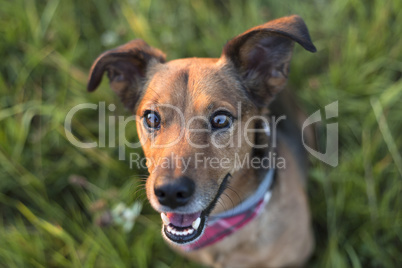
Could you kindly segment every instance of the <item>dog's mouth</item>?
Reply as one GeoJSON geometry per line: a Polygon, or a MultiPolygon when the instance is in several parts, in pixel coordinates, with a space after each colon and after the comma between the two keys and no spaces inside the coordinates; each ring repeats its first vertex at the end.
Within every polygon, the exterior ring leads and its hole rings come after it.
{"type": "Polygon", "coordinates": [[[190,213],[192,214],[166,213],[161,213],[161,217],[163,222],[163,232],[166,237],[173,242],[180,244],[185,244],[194,241],[201,236],[205,228],[207,218],[204,212],[190,213]]]}
{"type": "Polygon", "coordinates": [[[161,212],[161,216],[163,223],[162,232],[167,239],[174,243],[179,244],[185,244],[189,243],[194,242],[200,238],[203,233],[205,229],[208,217],[211,212],[215,206],[220,196],[225,189],[228,181],[228,179],[231,175],[228,173],[223,180],[220,186],[216,195],[213,200],[208,206],[205,210],[199,212],[186,214],[182,213],[177,213],[171,212],[165,213],[161,212]]]}

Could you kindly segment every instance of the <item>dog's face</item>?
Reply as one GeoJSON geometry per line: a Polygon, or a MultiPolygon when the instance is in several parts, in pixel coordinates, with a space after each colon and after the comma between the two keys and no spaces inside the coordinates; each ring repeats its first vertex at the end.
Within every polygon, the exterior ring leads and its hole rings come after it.
{"type": "Polygon", "coordinates": [[[114,50],[105,52],[97,59],[92,68],[88,88],[91,91],[97,88],[104,71],[108,72],[111,87],[118,94],[125,105],[137,115],[137,129],[145,154],[150,175],[146,183],[147,196],[154,209],[161,213],[163,221],[163,234],[168,241],[179,244],[183,244],[195,241],[202,235],[209,215],[225,190],[232,174],[237,173],[236,158],[244,159],[246,155],[252,153],[256,134],[249,130],[261,125],[260,119],[261,106],[267,105],[274,96],[286,83],[294,40],[310,51],[316,50],[311,42],[305,25],[301,18],[294,16],[273,21],[251,29],[227,43],[220,58],[216,59],[189,58],[165,62],[163,53],[149,46],[141,40],[135,40],[114,50]]]}
{"type": "MultiPolygon", "coordinates": [[[[148,162],[149,176],[146,186],[148,199],[154,208],[161,213],[164,224],[164,233],[167,239],[179,243],[191,241],[199,237],[205,226],[206,218],[218,200],[230,176],[235,170],[235,156],[240,157],[251,151],[251,147],[245,140],[243,129],[249,117],[256,113],[256,109],[239,82],[232,74],[226,62],[210,59],[182,59],[163,64],[157,64],[152,67],[153,75],[148,84],[144,96],[138,105],[137,116],[144,119],[137,121],[137,128],[148,162]],[[213,157],[217,162],[226,161],[225,165],[211,164],[213,157]]],[[[253,142],[253,135],[248,135],[249,142],[253,142]]]]}

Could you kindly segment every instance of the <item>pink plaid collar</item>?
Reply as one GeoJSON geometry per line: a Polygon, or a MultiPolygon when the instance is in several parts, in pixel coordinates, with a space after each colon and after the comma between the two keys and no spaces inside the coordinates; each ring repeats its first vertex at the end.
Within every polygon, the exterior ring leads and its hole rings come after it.
{"type": "Polygon", "coordinates": [[[274,169],[270,169],[264,179],[255,193],[237,206],[230,210],[215,215],[211,215],[209,219],[203,235],[199,239],[194,242],[181,246],[182,250],[188,251],[197,250],[207,246],[209,246],[221,240],[230,235],[244,226],[256,217],[262,212],[264,207],[269,201],[271,197],[271,188],[274,176],[274,169]]]}

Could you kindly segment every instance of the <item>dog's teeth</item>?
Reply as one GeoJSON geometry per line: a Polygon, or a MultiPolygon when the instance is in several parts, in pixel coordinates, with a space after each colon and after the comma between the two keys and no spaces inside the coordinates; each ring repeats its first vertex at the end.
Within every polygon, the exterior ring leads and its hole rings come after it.
{"type": "Polygon", "coordinates": [[[163,222],[165,225],[169,225],[170,223],[170,221],[168,217],[163,213],[161,213],[161,218],[163,222]]]}
{"type": "Polygon", "coordinates": [[[201,218],[199,217],[192,223],[192,226],[196,231],[200,225],[201,221],[201,218]]]}
{"type": "Polygon", "coordinates": [[[192,224],[192,228],[187,228],[183,230],[179,230],[170,224],[167,224],[168,219],[166,215],[165,214],[161,214],[161,217],[164,223],[165,224],[166,224],[165,228],[166,228],[165,230],[171,234],[178,236],[185,236],[193,234],[199,227],[201,222],[201,218],[197,218],[192,224]]]}

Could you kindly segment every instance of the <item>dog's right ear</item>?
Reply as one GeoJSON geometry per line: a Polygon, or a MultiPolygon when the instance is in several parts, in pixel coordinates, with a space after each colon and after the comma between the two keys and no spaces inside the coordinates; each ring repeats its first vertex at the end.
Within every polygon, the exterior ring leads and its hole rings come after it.
{"type": "Polygon", "coordinates": [[[119,96],[125,107],[131,110],[133,109],[142,89],[148,68],[154,64],[166,62],[164,53],[157,49],[150,47],[147,43],[140,39],[136,39],[116,48],[103,53],[96,59],[91,68],[88,81],[87,88],[89,92],[96,90],[102,79],[104,72],[106,71],[110,82],[110,86],[117,95],[119,96]]]}

